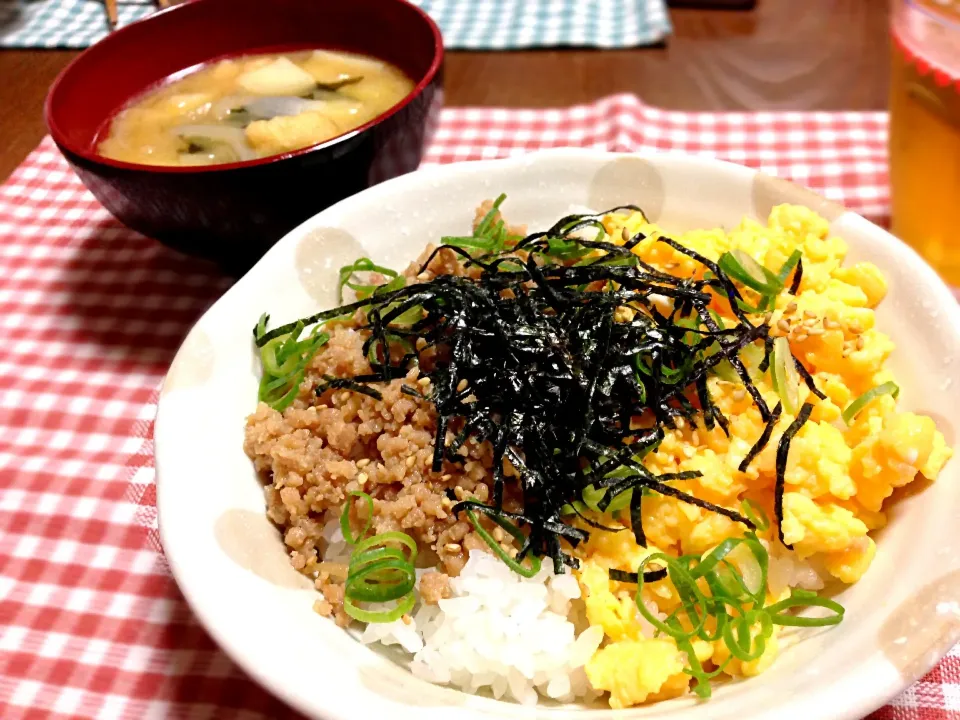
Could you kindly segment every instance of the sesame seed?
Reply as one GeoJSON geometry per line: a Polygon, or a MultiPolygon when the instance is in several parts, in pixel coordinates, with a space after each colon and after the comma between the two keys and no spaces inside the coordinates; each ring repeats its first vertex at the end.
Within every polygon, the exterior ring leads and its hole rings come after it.
{"type": "Polygon", "coordinates": [[[793,337],[794,341],[799,343],[807,340],[809,336],[806,332],[801,331],[796,333],[793,337]]]}
{"type": "Polygon", "coordinates": [[[789,322],[785,319],[781,318],[777,324],[778,329],[785,333],[790,333],[790,326],[789,322]]]}
{"type": "Polygon", "coordinates": [[[836,329],[840,328],[840,323],[835,320],[831,318],[824,318],[823,323],[824,327],[828,329],[836,329]]]}
{"type": "Polygon", "coordinates": [[[462,548],[460,544],[456,543],[446,543],[443,548],[444,552],[451,554],[455,554],[461,552],[462,548]]]}
{"type": "Polygon", "coordinates": [[[371,462],[369,458],[362,458],[356,462],[356,467],[358,468],[362,468],[366,466],[371,462]]]}
{"type": "Polygon", "coordinates": [[[431,381],[429,377],[423,377],[418,380],[418,384],[425,387],[429,385],[430,385],[431,381]]]}
{"type": "Polygon", "coordinates": [[[814,327],[810,327],[807,331],[809,335],[813,336],[817,336],[821,335],[825,332],[824,328],[815,326],[814,327]]]}
{"type": "Polygon", "coordinates": [[[816,313],[810,310],[805,310],[804,313],[804,317],[810,319],[814,319],[818,317],[816,313]]]}
{"type": "Polygon", "coordinates": [[[458,392],[461,392],[465,390],[468,384],[467,380],[465,379],[461,379],[456,388],[458,392]]]}
{"type": "Polygon", "coordinates": [[[410,615],[409,614],[405,614],[401,617],[402,621],[405,625],[410,625],[412,621],[412,619],[410,615]]]}
{"type": "Polygon", "coordinates": [[[848,329],[852,335],[861,335],[864,331],[861,325],[857,322],[853,322],[848,325],[848,329]]]}
{"type": "Polygon", "coordinates": [[[445,482],[450,480],[452,476],[450,475],[452,474],[442,474],[440,480],[445,482]]]}
{"type": "Polygon", "coordinates": [[[360,472],[356,478],[358,483],[362,486],[369,480],[369,476],[366,473],[360,472]]]}
{"type": "Polygon", "coordinates": [[[862,335],[857,337],[855,346],[858,351],[864,349],[865,343],[864,337],[862,335]]]}
{"type": "Polygon", "coordinates": [[[628,242],[630,239],[630,233],[627,227],[623,227],[622,229],[621,236],[624,242],[628,242]]]}
{"type": "Polygon", "coordinates": [[[406,460],[406,466],[411,469],[416,462],[416,457],[414,456],[409,456],[406,460]]]}
{"type": "Polygon", "coordinates": [[[685,457],[689,459],[694,457],[695,452],[693,448],[689,446],[684,446],[682,451],[685,457]]]}
{"type": "Polygon", "coordinates": [[[735,401],[742,401],[746,396],[746,392],[743,388],[738,388],[733,391],[732,395],[735,401]]]}
{"type": "Polygon", "coordinates": [[[798,307],[796,302],[790,302],[786,307],[784,311],[785,313],[790,314],[796,312],[798,307]]]}

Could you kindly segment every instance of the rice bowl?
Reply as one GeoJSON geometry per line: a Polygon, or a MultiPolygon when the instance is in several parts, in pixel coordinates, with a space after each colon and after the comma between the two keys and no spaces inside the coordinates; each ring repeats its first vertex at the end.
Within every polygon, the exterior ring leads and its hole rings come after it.
{"type": "MultiPolygon", "coordinates": [[[[855,625],[862,628],[864,624],[871,622],[870,617],[880,620],[878,609],[866,603],[866,596],[856,591],[859,586],[854,586],[854,588],[844,593],[840,598],[847,609],[847,618],[843,624],[829,632],[821,633],[810,639],[785,652],[783,657],[774,666],[769,672],[770,681],[762,678],[748,683],[735,685],[721,690],[716,695],[709,706],[711,716],[721,717],[725,714],[736,714],[733,710],[737,703],[737,698],[747,697],[754,693],[764,693],[766,688],[777,685],[785,681],[783,673],[791,670],[796,673],[799,668],[812,667],[823,668],[825,660],[820,651],[824,643],[828,643],[834,653],[842,651],[834,646],[835,640],[828,639],[831,635],[836,636],[842,634],[851,618],[856,618],[855,625]],[[757,685],[755,689],[747,689],[752,685],[757,685]],[[781,662],[786,670],[781,670],[781,662]],[[812,662],[812,658],[817,658],[816,662],[812,662]]],[[[561,201],[553,201],[553,207],[543,207],[538,217],[537,211],[531,211],[536,205],[536,199],[532,193],[526,193],[521,186],[526,183],[521,183],[517,180],[513,182],[513,187],[505,187],[512,202],[517,201],[516,215],[512,213],[508,214],[509,219],[526,221],[530,224],[541,223],[540,227],[559,216],[573,204],[588,205],[597,209],[597,204],[591,202],[587,203],[583,202],[585,196],[598,189],[587,187],[583,195],[569,193],[565,198],[562,206],[558,207],[561,201]]],[[[188,398],[199,386],[195,384],[184,384],[184,378],[195,376],[195,372],[185,374],[177,371],[176,366],[165,391],[161,414],[161,421],[158,426],[158,446],[160,450],[158,457],[161,475],[160,492],[161,525],[164,530],[164,539],[166,544],[171,534],[166,530],[166,522],[167,512],[165,508],[170,506],[164,504],[164,483],[168,475],[164,472],[165,466],[169,467],[170,463],[163,456],[163,442],[164,414],[169,407],[174,407],[183,402],[182,398],[188,398]],[[178,404],[177,398],[181,398],[178,404]]],[[[688,217],[673,225],[681,230],[696,227],[702,227],[719,224],[734,226],[739,218],[731,217],[735,209],[738,214],[755,212],[744,205],[735,192],[730,191],[726,197],[716,199],[715,207],[729,206],[729,212],[723,210],[719,211],[705,206],[710,205],[710,201],[705,202],[699,210],[695,208],[692,214],[701,213],[700,217],[688,217]]],[[[907,538],[897,531],[904,526],[904,522],[910,515],[899,515],[888,529],[884,531],[883,541],[880,545],[881,551],[873,569],[866,575],[862,584],[869,583],[872,576],[877,572],[888,572],[889,564],[907,538]],[[893,555],[888,555],[885,560],[883,550],[884,546],[890,546],[893,555]]],[[[318,300],[312,297],[309,290],[304,291],[306,287],[318,288],[322,284],[312,285],[309,282],[299,288],[294,288],[295,292],[285,294],[291,299],[283,301],[288,310],[281,315],[283,320],[291,320],[298,316],[308,314],[317,308],[317,302],[323,303],[319,307],[330,307],[336,303],[330,301],[331,284],[326,284],[324,300],[318,300]]],[[[658,198],[655,186],[652,190],[648,175],[646,178],[643,174],[648,172],[649,168],[648,164],[638,164],[638,185],[642,190],[634,200],[642,205],[645,201],[644,194],[648,195],[647,200],[654,199],[654,206],[658,200],[667,211],[660,214],[666,216],[672,212],[676,218],[676,206],[670,210],[671,197],[676,197],[669,192],[664,192],[662,197],[658,198]]],[[[523,165],[525,178],[527,182],[544,168],[544,172],[554,173],[557,177],[557,183],[562,187],[565,182],[575,183],[569,171],[566,175],[557,171],[559,160],[558,154],[553,154],[553,158],[549,154],[541,161],[522,161],[531,165],[523,165]]],[[[899,266],[895,263],[884,263],[883,253],[890,249],[886,246],[881,246],[877,263],[885,273],[889,273],[891,281],[891,299],[895,304],[905,301],[899,291],[904,264],[899,266]]],[[[290,256],[294,261],[299,254],[301,265],[306,253],[305,248],[318,238],[325,234],[329,235],[330,231],[322,229],[331,227],[328,223],[331,218],[324,218],[325,222],[318,222],[313,228],[313,235],[310,227],[305,228],[297,247],[291,247],[290,256]]],[[[458,211],[451,210],[447,220],[437,221],[437,214],[433,211],[429,226],[438,228],[437,234],[456,233],[458,227],[461,234],[463,225],[468,220],[470,213],[462,209],[458,211]]],[[[565,675],[569,680],[569,690],[565,685],[563,680],[559,680],[551,690],[549,681],[540,683],[544,695],[548,697],[553,696],[567,700],[569,694],[577,695],[577,673],[571,671],[565,675]]],[[[691,164],[685,166],[683,161],[666,159],[657,161],[660,178],[661,183],[670,184],[672,177],[675,181],[677,176],[671,174],[681,170],[689,172],[691,168],[701,161],[686,161],[691,164]]],[[[478,175],[472,187],[470,179],[464,175],[458,177],[458,181],[464,184],[458,188],[461,195],[468,196],[473,193],[470,203],[474,204],[485,197],[490,197],[493,193],[488,189],[484,189],[483,184],[478,175]],[[482,193],[478,198],[477,193],[482,193]]],[[[575,158],[577,162],[583,162],[580,171],[588,176],[593,177],[608,166],[618,164],[606,162],[601,155],[588,159],[589,154],[574,153],[568,155],[575,158]]],[[[389,258],[390,251],[375,253],[375,248],[362,248],[373,257],[382,262],[391,264],[395,267],[402,265],[405,255],[408,260],[419,249],[412,243],[407,243],[405,253],[396,252],[389,258]]],[[[541,607],[535,608],[538,615],[543,615],[545,620],[550,620],[548,613],[551,604],[556,603],[558,608],[562,606],[561,600],[568,601],[576,601],[577,597],[571,595],[573,591],[572,586],[568,586],[565,590],[558,590],[556,599],[551,595],[546,598],[546,603],[541,607]]],[[[404,215],[397,206],[393,205],[396,201],[387,197],[378,199],[382,207],[386,208],[385,216],[395,212],[396,220],[392,221],[395,227],[402,233],[404,226],[402,217],[410,218],[409,214],[404,215]]],[[[727,166],[719,166],[723,169],[715,171],[719,173],[733,173],[728,187],[747,187],[749,197],[749,184],[754,176],[748,171],[743,170],[744,175],[737,176],[737,170],[727,170],[727,166]],[[737,182],[747,182],[746,186],[737,186],[737,182]]],[[[237,495],[238,490],[231,491],[235,498],[243,497],[247,498],[241,504],[253,511],[256,507],[255,494],[257,490],[256,484],[244,485],[244,489],[237,495]]],[[[904,382],[904,392],[901,400],[909,403],[911,398],[910,384],[920,381],[916,373],[904,372],[902,368],[896,367],[898,379],[903,378],[904,382]]],[[[468,564],[474,562],[474,553],[483,553],[475,558],[479,561],[478,573],[491,572],[491,567],[484,568],[484,561],[493,558],[481,548],[475,548],[467,555],[468,564]]],[[[843,233],[837,229],[837,234],[844,234],[854,247],[855,251],[858,247],[858,236],[865,231],[855,222],[843,233]]],[[[279,283],[267,281],[264,286],[266,294],[261,294],[260,300],[261,304],[268,297],[282,297],[284,293],[279,283]]],[[[341,220],[334,225],[338,230],[342,229],[358,240],[366,240],[366,234],[361,234],[359,225],[352,225],[341,220]]],[[[941,324],[940,339],[935,341],[948,343],[944,348],[950,351],[940,353],[940,357],[948,357],[953,350],[949,350],[950,343],[955,342],[955,337],[950,336],[952,331],[948,325],[946,331],[941,324]]],[[[940,490],[945,484],[942,480],[924,493],[908,501],[907,505],[915,505],[917,501],[923,499],[927,494],[935,492],[948,493],[952,490],[940,490]]],[[[517,691],[513,692],[509,687],[509,681],[507,688],[493,686],[492,682],[487,685],[493,694],[498,690],[513,697],[520,695],[521,699],[525,691],[517,684],[517,691]]],[[[483,703],[494,701],[480,698],[467,698],[462,701],[458,700],[457,703],[463,702],[467,703],[467,708],[474,707],[479,711],[487,706],[483,703]]],[[[271,687],[286,697],[291,698],[296,698],[298,691],[294,689],[281,687],[281,683],[270,682],[271,687]]],[[[443,621],[436,623],[437,618],[428,617],[430,613],[420,609],[424,614],[419,619],[415,613],[411,620],[417,620],[418,628],[421,618],[426,625],[444,625],[443,621]]],[[[895,340],[904,339],[904,325],[899,323],[894,316],[892,324],[892,332],[895,340]]],[[[275,306],[275,300],[269,304],[255,307],[256,303],[245,303],[253,317],[263,310],[268,308],[272,310],[275,306]]],[[[934,412],[941,416],[938,420],[938,426],[942,417],[949,418],[949,411],[945,405],[940,407],[924,407],[923,410],[934,412]]],[[[430,192],[432,179],[429,172],[419,179],[424,185],[418,188],[418,192],[430,192]]],[[[422,633],[418,633],[424,646],[415,650],[413,654],[426,653],[426,659],[431,657],[429,650],[437,648],[431,648],[430,642],[423,642],[422,633]]],[[[235,452],[229,451],[232,458],[230,462],[235,472],[241,472],[242,458],[236,457],[235,452]]],[[[377,695],[382,701],[388,703],[387,707],[394,703],[399,702],[403,705],[408,706],[409,696],[406,700],[377,695]]],[[[853,216],[848,215],[833,217],[833,227],[842,226],[850,221],[853,216]]],[[[206,334],[214,333],[211,337],[216,337],[218,323],[214,321],[209,321],[214,324],[201,323],[206,334]]],[[[954,309],[945,306],[940,309],[940,322],[950,321],[950,315],[954,309]]],[[[226,638],[221,636],[217,638],[229,648],[233,642],[240,642],[235,638],[226,638]]],[[[496,714],[511,714],[508,706],[496,705],[496,714]]],[[[672,712],[682,711],[686,712],[694,710],[683,710],[684,704],[692,701],[675,701],[680,704],[672,712]]],[[[218,382],[212,378],[218,378],[220,373],[210,370],[209,377],[215,386],[218,382]]],[[[350,262],[362,253],[353,252],[353,257],[342,257],[344,264],[350,262]]],[[[410,648],[417,648],[418,641],[408,637],[406,640],[410,648]]],[[[801,701],[796,707],[798,712],[803,708],[803,702],[813,702],[812,697],[801,701]]],[[[789,201],[798,199],[796,194],[790,196],[787,192],[782,200],[789,201]]],[[[579,638],[583,636],[582,628],[577,628],[579,634],[574,634],[575,642],[580,642],[579,638]]],[[[300,707],[311,708],[310,701],[301,699],[300,707]]],[[[667,217],[660,217],[659,224],[669,226],[667,217]]],[[[331,263],[334,274],[340,263],[336,260],[331,263]]],[[[678,195],[684,191],[674,183],[671,187],[676,190],[678,195]]],[[[325,700],[324,712],[334,711],[325,700]]],[[[313,622],[323,623],[322,619],[313,614],[313,622]]],[[[584,646],[588,646],[591,639],[589,634],[583,642],[584,646]]],[[[339,717],[351,717],[349,711],[345,709],[345,714],[340,713],[339,717]]],[[[938,291],[934,282],[930,282],[935,296],[938,291]]],[[[277,557],[277,561],[285,561],[284,554],[280,553],[277,557]]],[[[380,631],[368,629],[364,631],[375,635],[380,631]]],[[[951,470],[948,464],[945,478],[950,476],[951,470]]],[[[189,583],[185,589],[189,599],[190,595],[189,583]]],[[[223,364],[214,366],[218,371],[223,369],[223,364]]],[[[897,249],[889,252],[904,252],[897,245],[897,249]]],[[[231,316],[238,311],[235,306],[231,311],[231,316]]],[[[409,681],[400,681],[397,686],[402,686],[409,681]]],[[[498,582],[504,583],[507,578],[498,578],[498,582]]],[[[554,676],[560,678],[561,674],[551,671],[554,676]]],[[[919,541],[915,538],[912,542],[915,546],[919,541]]],[[[932,336],[929,336],[927,342],[933,342],[932,336]]],[[[928,533],[934,532],[934,528],[928,528],[928,533]]],[[[335,532],[336,528],[328,528],[330,532],[335,532]]],[[[886,687],[895,687],[896,683],[892,683],[886,687]]],[[[927,508],[935,513],[937,508],[927,508]]],[[[452,674],[456,669],[447,668],[452,674]]],[[[496,181],[500,179],[498,175],[492,179],[496,181]]],[[[245,334],[249,339],[249,327],[245,334]]],[[[886,661],[880,660],[880,668],[886,661]]],[[[300,273],[301,282],[304,278],[304,274],[300,273]]],[[[309,622],[306,618],[302,618],[303,623],[309,622]]],[[[531,675],[537,676],[536,668],[531,675]]],[[[565,583],[561,582],[558,587],[562,588],[565,583]]],[[[440,697],[449,697],[445,695],[436,697],[438,702],[440,697]]],[[[854,710],[847,714],[851,715],[858,711],[854,710]]],[[[221,546],[217,553],[224,552],[221,546]]],[[[458,600],[460,597],[452,597],[451,600],[458,600]]],[[[532,607],[526,612],[535,612],[532,607]]],[[[570,161],[570,157],[565,157],[564,161],[570,161]]],[[[377,236],[379,232],[373,232],[372,236],[377,236]]],[[[259,642],[270,642],[264,638],[259,642]]],[[[494,186],[494,192],[501,187],[494,186]]],[[[312,600],[306,604],[312,607],[312,600]]],[[[803,201],[808,201],[807,198],[801,196],[803,201]]],[[[176,570],[178,565],[175,560],[174,566],[176,570]]],[[[303,590],[296,593],[304,593],[309,591],[303,590]]],[[[448,705],[449,699],[442,702],[448,705]]],[[[550,581],[552,585],[558,578],[550,581]]],[[[386,232],[384,227],[379,233],[386,232]]],[[[882,321],[878,319],[878,324],[882,325],[882,321]]],[[[917,537],[922,538],[923,531],[917,537]]],[[[559,638],[563,633],[556,633],[559,638]]],[[[622,159],[620,163],[622,175],[622,159]]],[[[355,247],[347,250],[355,251],[355,247]]],[[[241,642],[249,642],[249,638],[241,642]]],[[[570,665],[571,670],[577,669],[570,665]]],[[[332,535],[330,540],[336,540],[332,535]]],[[[432,663],[422,663],[427,666],[432,663]]],[[[227,451],[224,444],[224,450],[219,452],[227,451]]],[[[211,345],[218,345],[215,341],[211,345]]],[[[801,568],[800,572],[807,572],[801,568]]],[[[456,610],[456,603],[452,606],[456,610]]],[[[916,665],[912,668],[916,672],[916,665]]],[[[369,636],[367,639],[376,639],[369,636]]],[[[192,344],[197,344],[188,342],[188,346],[192,344]]],[[[442,628],[434,631],[440,632],[442,628]]],[[[881,676],[884,671],[880,669],[881,676]]],[[[458,582],[455,578],[452,582],[458,582]]],[[[547,678],[541,677],[541,681],[547,678]]],[[[427,693],[426,688],[422,692],[427,693]]],[[[493,711],[493,707],[487,709],[493,711]]],[[[914,526],[915,531],[919,528],[914,526]]],[[[842,717],[847,715],[836,715],[842,717]]],[[[428,694],[427,697],[434,697],[428,694]]],[[[865,706],[861,705],[860,710],[865,706]]],[[[249,408],[244,412],[249,412],[249,408]]],[[[381,702],[375,700],[371,702],[381,702]]],[[[291,246],[295,244],[290,242],[291,246]]]]}

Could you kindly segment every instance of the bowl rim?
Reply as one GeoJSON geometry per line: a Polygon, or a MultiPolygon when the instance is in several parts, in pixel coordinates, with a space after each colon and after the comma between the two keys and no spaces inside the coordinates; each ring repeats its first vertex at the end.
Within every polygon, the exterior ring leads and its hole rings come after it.
{"type": "MultiPolygon", "coordinates": [[[[342,707],[318,706],[289,684],[279,680],[275,671],[252,659],[237,636],[226,632],[227,623],[221,622],[207,600],[191,586],[182,582],[186,574],[182,562],[188,558],[180,552],[177,523],[162,509],[170,503],[168,484],[160,481],[164,473],[160,438],[166,434],[160,429],[169,423],[164,412],[163,389],[161,385],[154,431],[154,443],[159,538],[171,573],[190,609],[204,628],[231,659],[266,690],[308,717],[329,720],[353,720],[367,710],[361,706],[359,715],[346,714],[342,707]]],[[[650,152],[617,152],[588,148],[552,148],[522,155],[438,165],[386,181],[333,205],[300,224],[277,242],[255,266],[224,293],[197,321],[191,329],[200,326],[207,314],[228,297],[242,294],[257,272],[257,266],[269,264],[271,257],[283,252],[281,247],[317,224],[318,217],[335,211],[340,205],[355,202],[360,195],[381,195],[401,183],[442,179],[444,173],[479,173],[495,167],[512,167],[549,158],[587,159],[605,157],[611,160],[619,158],[650,158],[650,152]]],[[[884,705],[935,667],[947,653],[927,654],[906,673],[900,674],[896,682],[882,681],[860,684],[825,716],[835,720],[857,720],[884,705]]],[[[852,215],[894,243],[902,257],[930,289],[930,297],[948,317],[947,322],[956,336],[960,337],[960,305],[947,285],[916,251],[882,228],[845,207],[845,214],[852,215]]],[[[672,161],[711,165],[731,171],[765,175],[762,171],[724,160],[685,153],[667,153],[672,161]]],[[[528,708],[505,700],[516,712],[500,714],[476,707],[451,707],[456,716],[473,720],[488,718],[520,718],[528,708]]],[[[648,706],[643,705],[622,710],[606,708],[586,711],[612,720],[648,706]]],[[[848,688],[850,676],[841,676],[824,685],[815,694],[824,698],[828,689],[839,687],[848,688]]],[[[764,710],[763,719],[772,718],[798,720],[803,717],[789,712],[778,716],[764,710]]],[[[867,670],[876,669],[876,658],[872,656],[862,663],[867,670]]],[[[544,717],[559,717],[556,711],[565,712],[562,706],[544,717]]],[[[811,197],[824,198],[821,194],[810,190],[811,197]]]]}
{"type": "MultiPolygon", "coordinates": [[[[435,80],[444,61],[445,53],[441,31],[434,20],[420,7],[406,0],[392,0],[409,7],[423,20],[433,36],[433,57],[430,65],[423,77],[406,96],[383,112],[362,125],[330,139],[292,151],[250,160],[204,166],[173,166],[144,164],[112,159],[68,141],[56,120],[52,108],[52,100],[61,85],[85,56],[103,43],[109,43],[113,37],[129,33],[142,24],[151,22],[160,16],[183,10],[204,0],[191,0],[161,10],[115,30],[81,53],[63,68],[52,83],[44,101],[43,110],[44,121],[53,140],[61,149],[88,162],[118,169],[169,174],[205,174],[266,165],[298,157],[345,142],[370,129],[391,117],[410,104],[435,80]]],[[[196,63],[184,69],[196,67],[196,63]]]]}

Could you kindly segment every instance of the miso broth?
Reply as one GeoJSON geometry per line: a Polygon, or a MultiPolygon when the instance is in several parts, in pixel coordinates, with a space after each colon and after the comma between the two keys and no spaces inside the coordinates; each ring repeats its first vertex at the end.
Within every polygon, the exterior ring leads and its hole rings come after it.
{"type": "Polygon", "coordinates": [[[287,152],[328,140],[368,122],[402,100],[413,89],[413,83],[400,69],[377,59],[347,53],[317,50],[313,51],[239,57],[213,62],[144,94],[112,119],[107,136],[97,145],[99,154],[114,159],[148,165],[210,165],[248,160],[287,152]]]}

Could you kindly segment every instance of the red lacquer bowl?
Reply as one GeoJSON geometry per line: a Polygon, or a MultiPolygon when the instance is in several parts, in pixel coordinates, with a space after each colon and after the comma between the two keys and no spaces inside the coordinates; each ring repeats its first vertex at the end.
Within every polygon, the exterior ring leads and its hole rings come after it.
{"type": "Polygon", "coordinates": [[[416,169],[442,105],[443,46],[439,29],[424,12],[402,0],[191,0],[116,31],[78,57],[57,78],[46,99],[45,118],[53,138],[84,184],[111,213],[126,225],[186,253],[211,259],[236,272],[247,268],[289,230],[331,204],[384,180],[416,169]],[[173,73],[224,56],[307,48],[341,49],[381,58],[403,69],[416,83],[410,95],[378,118],[338,138],[293,152],[246,162],[198,168],[149,166],[113,160],[97,155],[95,144],[112,116],[132,98],[173,73]]]}

